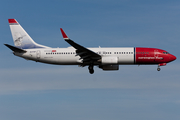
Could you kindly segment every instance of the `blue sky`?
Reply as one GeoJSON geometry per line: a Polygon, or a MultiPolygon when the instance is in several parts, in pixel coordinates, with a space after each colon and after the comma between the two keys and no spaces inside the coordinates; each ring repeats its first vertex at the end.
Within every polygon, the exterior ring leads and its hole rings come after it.
{"type": "Polygon", "coordinates": [[[37,1],[33,0],[29,1],[19,0],[1,0],[0,9],[0,34],[1,38],[0,51],[0,111],[0,119],[5,120],[19,120],[23,119],[30,120],[47,120],[51,119],[58,120],[108,120],[112,119],[117,120],[121,119],[130,120],[138,119],[139,120],[167,120],[171,119],[176,120],[180,119],[179,111],[180,109],[180,97],[179,93],[180,89],[179,73],[180,69],[179,54],[180,34],[180,1],[176,0],[161,0],[157,1],[147,0],[93,0],[89,1],[79,0],[41,0],[37,1]],[[2,44],[7,43],[13,45],[13,42],[8,23],[8,18],[15,18],[37,43],[52,47],[70,47],[62,38],[59,28],[62,27],[70,38],[82,45],[88,47],[132,47],[153,47],[166,50],[176,56],[177,60],[162,67],[160,72],[157,72],[157,65],[152,66],[121,65],[119,71],[108,72],[95,68],[95,74],[91,75],[88,72],[87,67],[81,68],[77,66],[61,66],[49,65],[26,60],[14,56],[10,50],[2,44]]]}

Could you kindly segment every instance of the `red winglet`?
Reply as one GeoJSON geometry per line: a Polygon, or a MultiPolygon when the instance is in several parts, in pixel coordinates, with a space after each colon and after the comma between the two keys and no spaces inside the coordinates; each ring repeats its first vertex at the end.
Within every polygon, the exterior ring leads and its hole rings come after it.
{"type": "Polygon", "coordinates": [[[14,19],[8,19],[9,23],[19,23],[14,19]]]}
{"type": "Polygon", "coordinates": [[[62,35],[64,39],[69,39],[67,35],[65,33],[62,28],[60,28],[62,35]]]}

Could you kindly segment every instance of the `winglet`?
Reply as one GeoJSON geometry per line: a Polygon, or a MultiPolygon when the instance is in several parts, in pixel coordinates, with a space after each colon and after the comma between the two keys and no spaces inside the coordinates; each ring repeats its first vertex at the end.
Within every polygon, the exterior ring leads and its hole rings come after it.
{"type": "Polygon", "coordinates": [[[62,35],[65,40],[69,39],[65,32],[64,32],[62,28],[60,28],[62,35]]]}

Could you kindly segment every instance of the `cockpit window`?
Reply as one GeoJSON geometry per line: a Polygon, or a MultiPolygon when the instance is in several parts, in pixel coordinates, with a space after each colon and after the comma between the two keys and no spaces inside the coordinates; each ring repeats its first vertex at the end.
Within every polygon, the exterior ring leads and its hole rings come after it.
{"type": "Polygon", "coordinates": [[[162,52],[165,54],[170,54],[167,52],[162,52]]]}

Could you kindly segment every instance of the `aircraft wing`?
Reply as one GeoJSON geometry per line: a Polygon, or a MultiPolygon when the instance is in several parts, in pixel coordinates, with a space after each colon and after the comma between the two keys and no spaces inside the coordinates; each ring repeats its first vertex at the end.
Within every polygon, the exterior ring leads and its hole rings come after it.
{"type": "Polygon", "coordinates": [[[62,35],[65,41],[67,42],[76,49],[76,54],[80,56],[81,58],[82,60],[83,58],[83,62],[92,61],[96,61],[102,58],[101,57],[99,54],[98,54],[80,45],[76,43],[72,40],[68,38],[68,37],[65,33],[62,28],[60,28],[62,35]]]}

